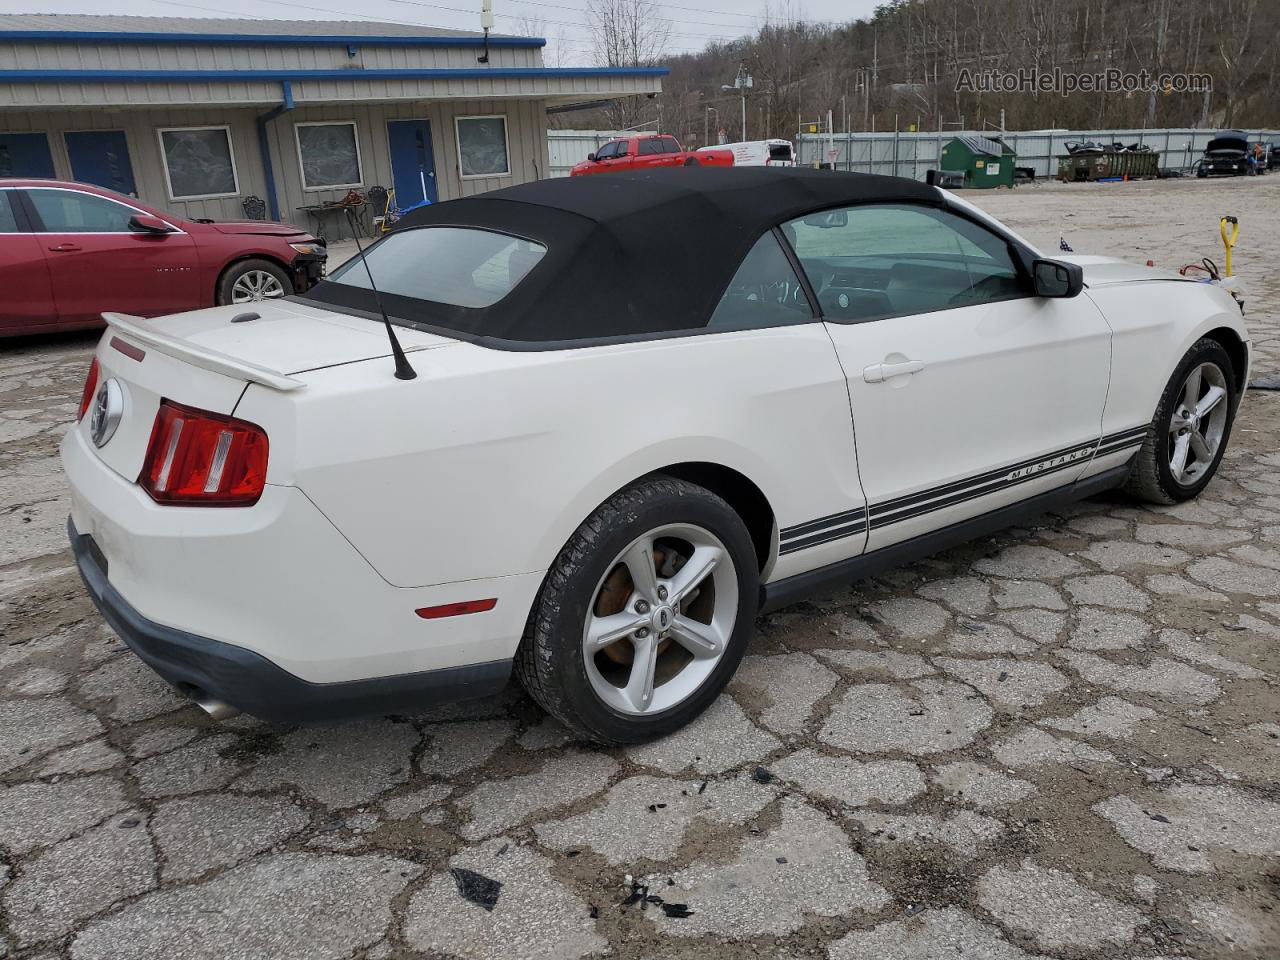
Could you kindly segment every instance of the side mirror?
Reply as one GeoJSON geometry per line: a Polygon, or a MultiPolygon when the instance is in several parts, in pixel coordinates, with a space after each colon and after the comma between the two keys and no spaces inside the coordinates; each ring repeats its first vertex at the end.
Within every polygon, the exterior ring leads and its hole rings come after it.
{"type": "Polygon", "coordinates": [[[1078,265],[1050,259],[1038,259],[1033,262],[1033,274],[1035,294],[1040,297],[1053,298],[1069,298],[1077,296],[1083,290],[1083,269],[1078,265]]]}
{"type": "Polygon", "coordinates": [[[151,234],[164,234],[173,232],[171,227],[160,218],[148,215],[139,214],[132,217],[129,221],[129,226],[132,231],[151,234]]]}
{"type": "Polygon", "coordinates": [[[590,162],[597,162],[597,154],[594,152],[587,154],[587,160],[590,162]]]}

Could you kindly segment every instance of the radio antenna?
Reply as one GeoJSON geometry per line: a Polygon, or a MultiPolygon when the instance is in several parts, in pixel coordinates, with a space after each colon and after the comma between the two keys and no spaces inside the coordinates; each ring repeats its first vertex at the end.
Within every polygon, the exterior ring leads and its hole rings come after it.
{"type": "Polygon", "coordinates": [[[345,213],[352,230],[353,238],[357,246],[358,254],[363,265],[389,340],[395,364],[395,377],[402,380],[411,380],[417,377],[416,372],[410,364],[395,333],[375,282],[363,248],[360,242],[358,224],[353,210],[349,205],[345,213]]]}

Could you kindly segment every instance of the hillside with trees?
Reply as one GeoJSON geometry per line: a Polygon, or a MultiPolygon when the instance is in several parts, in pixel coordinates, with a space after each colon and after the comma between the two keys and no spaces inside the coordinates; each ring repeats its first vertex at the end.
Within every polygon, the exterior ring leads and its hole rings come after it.
{"type": "Polygon", "coordinates": [[[831,110],[836,130],[949,129],[1017,129],[1193,126],[1210,127],[1265,127],[1280,124],[1280,3],[1275,0],[892,0],[866,19],[837,25],[806,20],[793,5],[773,6],[756,35],[728,43],[712,43],[699,53],[671,56],[663,54],[668,26],[647,0],[590,0],[588,12],[598,64],[616,66],[662,64],[672,68],[661,97],[616,103],[597,110],[559,115],[560,127],[624,128],[648,123],[697,144],[723,127],[729,140],[795,136],[800,121],[824,120],[831,110]],[[980,82],[986,72],[1093,74],[1111,70],[1134,74],[1207,74],[1213,79],[1210,92],[1136,91],[1126,93],[982,92],[980,82]],[[740,96],[721,87],[733,83],[740,67],[751,73],[746,133],[742,132],[740,96]]]}

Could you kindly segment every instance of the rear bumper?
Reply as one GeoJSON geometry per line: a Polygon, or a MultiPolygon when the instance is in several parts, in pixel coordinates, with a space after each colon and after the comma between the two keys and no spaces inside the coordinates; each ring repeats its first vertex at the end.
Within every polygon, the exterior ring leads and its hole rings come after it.
{"type": "Polygon", "coordinates": [[[80,534],[70,518],[67,527],[77,565],[90,595],[100,612],[129,647],[162,677],[190,696],[201,695],[225,702],[245,712],[269,721],[322,721],[418,710],[438,703],[494,695],[507,683],[512,668],[510,659],[400,675],[332,683],[315,683],[299,678],[255,651],[156,623],[136,611],[109,582],[102,557],[89,536],[80,534]]]}

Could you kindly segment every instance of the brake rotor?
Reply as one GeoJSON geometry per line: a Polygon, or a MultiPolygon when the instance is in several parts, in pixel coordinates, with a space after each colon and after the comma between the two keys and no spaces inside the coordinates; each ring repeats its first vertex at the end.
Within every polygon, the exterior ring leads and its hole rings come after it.
{"type": "MultiPolygon", "coordinates": [[[[626,564],[619,564],[604,581],[595,602],[594,613],[598,618],[622,612],[634,591],[634,583],[626,564]]],[[[610,660],[621,665],[630,665],[634,659],[634,648],[630,642],[614,642],[602,649],[610,660]]],[[[655,573],[664,566],[665,554],[661,549],[654,549],[655,573]]],[[[660,642],[658,646],[659,655],[666,651],[672,641],[669,637],[660,642]]]]}

